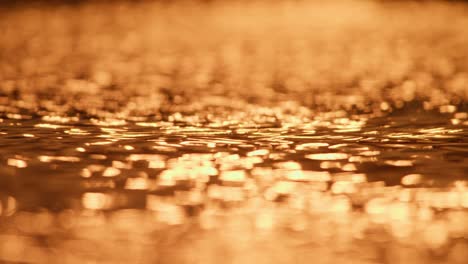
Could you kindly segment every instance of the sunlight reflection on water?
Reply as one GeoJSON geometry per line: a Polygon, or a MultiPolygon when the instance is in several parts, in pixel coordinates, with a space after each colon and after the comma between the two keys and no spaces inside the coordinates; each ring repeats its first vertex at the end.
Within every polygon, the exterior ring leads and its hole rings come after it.
{"type": "MultiPolygon", "coordinates": [[[[178,124],[169,137],[165,128],[144,127],[128,122],[117,130],[109,128],[112,124],[94,123],[95,127],[79,128],[80,133],[69,133],[69,126],[49,128],[42,120],[4,119],[0,141],[4,147],[1,151],[5,166],[1,168],[3,185],[2,207],[4,240],[2,255],[7,260],[26,260],[20,252],[32,252],[45,259],[55,257],[46,252],[49,247],[63,254],[78,254],[93,259],[99,255],[86,244],[94,243],[111,260],[120,254],[114,251],[121,236],[126,237],[128,246],[138,244],[139,249],[134,252],[126,250],[129,262],[153,247],[158,247],[158,253],[143,258],[149,261],[158,259],[159,254],[184,262],[191,258],[218,258],[207,248],[208,243],[234,254],[261,254],[266,240],[273,251],[286,261],[287,256],[307,249],[322,257],[333,252],[352,256],[354,250],[376,250],[383,241],[389,246],[424,249],[438,255],[460,257],[468,230],[468,183],[466,177],[465,147],[466,129],[454,128],[445,116],[435,114],[431,118],[446,122],[446,127],[426,125],[415,131],[395,124],[384,129],[381,124],[387,117],[371,119],[360,127],[362,134],[356,139],[355,131],[335,133],[333,128],[326,128],[317,123],[312,134],[290,125],[283,129],[259,128],[240,133],[212,134],[208,124],[192,129],[193,124],[178,124]],[[36,136],[26,145],[16,148],[17,134],[26,132],[25,125],[36,136]],[[44,248],[36,240],[40,233],[53,241],[44,248]],[[172,146],[167,149],[158,149],[153,146],[172,146]],[[323,246],[332,251],[325,254],[323,246]],[[242,243],[241,248],[236,248],[235,243],[242,243]],[[188,239],[192,245],[180,241],[188,239]]],[[[430,254],[417,259],[427,261],[430,254]]]]}
{"type": "Polygon", "coordinates": [[[0,37],[0,262],[81,263],[306,263],[312,260],[321,263],[465,263],[468,258],[468,132],[466,56],[468,20],[462,5],[432,3],[417,8],[407,3],[384,6],[371,2],[324,5],[286,1],[275,6],[261,2],[250,4],[165,5],[160,3],[114,4],[89,3],[72,6],[0,9],[0,28],[6,30],[0,37]],[[194,36],[191,24],[197,25],[199,37],[194,36]],[[450,17],[453,22],[448,28],[445,21],[450,17]],[[386,17],[400,18],[389,23],[386,17]]]}

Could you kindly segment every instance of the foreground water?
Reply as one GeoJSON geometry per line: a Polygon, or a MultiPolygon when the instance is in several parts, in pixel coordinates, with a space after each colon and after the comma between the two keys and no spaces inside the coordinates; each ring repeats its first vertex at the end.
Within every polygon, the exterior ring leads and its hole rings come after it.
{"type": "Polygon", "coordinates": [[[467,6],[443,3],[412,6],[407,3],[385,6],[364,2],[342,2],[332,5],[284,1],[285,5],[258,4],[190,4],[170,5],[149,3],[131,4],[83,4],[76,6],[11,7],[1,10],[0,63],[0,262],[25,263],[306,263],[466,263],[468,256],[468,93],[467,6]],[[192,34],[194,23],[198,23],[199,37],[192,34]],[[444,23],[450,17],[451,27],[444,23]]]}
{"type": "Polygon", "coordinates": [[[233,263],[252,262],[301,262],[318,257],[325,263],[353,258],[353,262],[408,262],[423,263],[445,261],[463,263],[466,259],[468,225],[467,148],[466,112],[445,113],[407,110],[378,117],[366,115],[350,115],[343,111],[314,114],[309,117],[279,116],[270,108],[257,108],[252,112],[242,112],[243,118],[198,121],[196,116],[169,115],[167,120],[152,121],[98,120],[47,116],[40,118],[13,116],[2,120],[0,138],[2,210],[1,256],[6,260],[25,261],[65,259],[72,262],[84,259],[90,261],[216,263],[227,258],[233,263]]]}

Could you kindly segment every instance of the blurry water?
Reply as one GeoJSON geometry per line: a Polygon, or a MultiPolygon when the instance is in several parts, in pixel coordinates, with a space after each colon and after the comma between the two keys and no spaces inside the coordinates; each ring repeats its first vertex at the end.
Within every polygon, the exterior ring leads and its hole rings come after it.
{"type": "Polygon", "coordinates": [[[139,4],[18,7],[1,10],[0,75],[0,262],[79,263],[329,263],[464,263],[468,260],[468,117],[466,100],[468,92],[468,22],[465,5],[431,4],[420,5],[404,4],[382,6],[368,2],[321,5],[287,1],[283,4],[139,4]]]}

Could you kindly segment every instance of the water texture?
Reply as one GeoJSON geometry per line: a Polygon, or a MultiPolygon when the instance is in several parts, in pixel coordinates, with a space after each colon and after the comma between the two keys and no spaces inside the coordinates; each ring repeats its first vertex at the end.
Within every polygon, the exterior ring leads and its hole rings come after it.
{"type": "Polygon", "coordinates": [[[438,2],[395,2],[339,1],[325,4],[312,1],[194,2],[185,1],[122,3],[95,2],[57,5],[46,4],[4,6],[0,8],[0,262],[15,263],[461,263],[468,261],[468,8],[464,3],[438,2]]]}

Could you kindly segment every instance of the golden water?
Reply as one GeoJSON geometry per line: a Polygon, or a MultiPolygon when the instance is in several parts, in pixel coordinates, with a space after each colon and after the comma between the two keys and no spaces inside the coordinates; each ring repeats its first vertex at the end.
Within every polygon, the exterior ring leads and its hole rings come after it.
{"type": "Polygon", "coordinates": [[[358,1],[341,1],[330,4],[304,1],[240,2],[115,3],[93,3],[73,5],[8,6],[0,9],[0,262],[27,263],[440,263],[465,263],[468,259],[468,104],[468,6],[458,3],[389,3],[358,1]]]}

